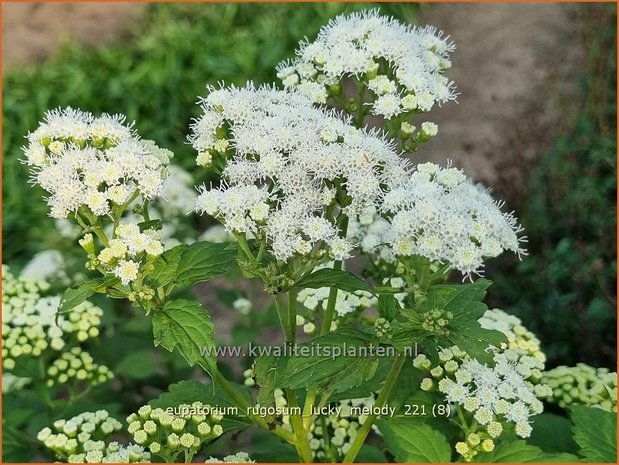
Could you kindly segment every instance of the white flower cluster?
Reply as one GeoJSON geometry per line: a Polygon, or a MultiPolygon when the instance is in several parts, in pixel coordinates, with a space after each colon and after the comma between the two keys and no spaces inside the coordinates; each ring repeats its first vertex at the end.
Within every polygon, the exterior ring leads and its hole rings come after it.
{"type": "Polygon", "coordinates": [[[61,252],[57,250],[50,249],[39,252],[25,265],[21,272],[21,276],[27,278],[40,281],[46,281],[50,283],[57,283],[66,286],[70,285],[70,279],[67,274],[67,268],[65,260],[61,252]]]}
{"type": "Polygon", "coordinates": [[[480,325],[486,329],[501,331],[508,339],[508,343],[503,343],[500,348],[503,355],[508,359],[518,365],[519,372],[528,380],[535,383],[539,382],[541,377],[541,373],[545,368],[546,356],[541,350],[541,342],[534,333],[527,329],[519,318],[509,314],[499,309],[492,309],[486,311],[484,315],[479,320],[480,325]]]}
{"type": "Polygon", "coordinates": [[[467,181],[462,171],[455,168],[442,168],[432,163],[418,164],[407,181],[386,194],[382,208],[389,221],[378,220],[375,227],[370,226],[361,243],[364,250],[369,250],[386,242],[395,256],[404,257],[415,255],[425,257],[432,261],[446,263],[465,274],[481,273],[484,258],[497,256],[506,249],[521,255],[526,252],[519,245],[525,238],[517,236],[521,229],[512,213],[500,212],[501,203],[494,201],[486,190],[467,181]]]}
{"type": "Polygon", "coordinates": [[[255,461],[251,459],[248,453],[244,452],[238,452],[238,453],[225,456],[220,460],[216,458],[212,457],[204,462],[206,463],[255,463],[255,461]]]}
{"type": "MultiPolygon", "coordinates": [[[[105,270],[112,273],[121,280],[122,284],[126,285],[136,280],[140,273],[140,268],[146,261],[162,254],[164,249],[159,236],[159,231],[152,229],[141,231],[139,225],[134,223],[125,222],[118,225],[115,231],[115,238],[111,239],[106,247],[97,254],[97,264],[103,266],[105,270]]],[[[87,250],[94,250],[93,236],[89,233],[79,242],[87,250]]]]}
{"type": "Polygon", "coordinates": [[[103,383],[111,379],[114,376],[107,366],[95,364],[91,355],[84,351],[79,347],[73,347],[70,351],[62,353],[59,358],[55,360],[47,370],[48,379],[46,384],[51,387],[57,384],[64,384],[70,382],[86,382],[93,386],[103,383]]]}
{"type": "Polygon", "coordinates": [[[223,416],[208,405],[204,405],[200,402],[195,402],[190,405],[182,404],[174,408],[174,413],[170,413],[160,408],[153,408],[148,405],[142,407],[127,418],[129,432],[136,443],[149,449],[151,453],[155,454],[164,458],[169,462],[175,462],[175,458],[183,452],[185,457],[192,456],[201,448],[204,443],[221,436],[223,429],[219,423],[223,416]]]}
{"type": "Polygon", "coordinates": [[[107,411],[101,410],[94,412],[85,412],[68,420],[59,420],[53,423],[55,434],[49,426],[41,430],[38,434],[37,438],[60,459],[73,463],[146,463],[150,461],[150,454],[144,451],[142,447],[134,445],[123,446],[116,442],[106,443],[106,438],[113,435],[121,430],[122,424],[117,420],[111,417],[107,411]]]}
{"type": "Polygon", "coordinates": [[[284,261],[295,255],[307,256],[321,244],[326,244],[332,258],[338,260],[348,258],[352,245],[339,235],[339,230],[327,216],[327,211],[337,206],[350,215],[358,213],[368,206],[377,204],[382,196],[382,185],[402,181],[406,177],[405,162],[393,150],[392,146],[381,137],[354,128],[333,113],[314,108],[309,100],[301,96],[265,87],[257,89],[251,84],[243,88],[212,89],[209,95],[202,100],[203,115],[193,124],[190,140],[198,152],[198,163],[208,165],[218,157],[226,162],[222,173],[226,183],[218,189],[202,188],[196,203],[197,210],[217,218],[229,231],[239,234],[262,234],[270,240],[270,250],[277,259],[284,261]]]}
{"type": "Polygon", "coordinates": [[[96,117],[89,113],[69,108],[47,112],[43,123],[33,132],[28,135],[28,146],[24,147],[25,161],[31,168],[32,181],[51,194],[47,199],[53,218],[64,218],[85,206],[93,216],[104,216],[110,213],[113,206],[126,204],[139,194],[145,199],[152,199],[161,193],[166,175],[166,166],[173,155],[170,151],[159,148],[151,141],[141,141],[131,127],[123,124],[125,117],[104,115],[96,117]]]}
{"type": "Polygon", "coordinates": [[[543,373],[542,383],[549,387],[549,392],[545,399],[549,402],[555,403],[564,408],[573,404],[581,404],[599,408],[611,412],[617,412],[617,373],[604,368],[595,368],[583,363],[580,363],[573,367],[560,366],[543,373]]]}
{"type": "Polygon", "coordinates": [[[2,282],[2,307],[3,311],[2,326],[2,347],[3,367],[9,370],[13,369],[18,358],[24,356],[38,357],[48,347],[55,351],[62,350],[73,335],[78,343],[99,335],[100,320],[104,311],[87,301],[74,308],[68,315],[57,315],[57,310],[61,299],[60,296],[41,296],[49,288],[49,284],[43,281],[35,281],[21,276],[15,277],[8,266],[3,265],[2,282]]]}
{"type": "Polygon", "coordinates": [[[348,76],[356,76],[371,91],[373,98],[371,104],[373,113],[390,119],[401,113],[416,111],[427,112],[437,103],[443,103],[454,99],[453,84],[442,73],[451,66],[449,56],[455,46],[432,27],[411,27],[389,17],[381,16],[377,9],[337,17],[322,28],[314,42],[304,41],[296,52],[297,58],[282,63],[277,67],[278,75],[286,88],[291,88],[320,104],[326,103],[333,86],[341,85],[341,81],[348,76]]]}
{"type": "Polygon", "coordinates": [[[415,367],[430,374],[421,382],[421,388],[426,391],[437,390],[445,395],[446,401],[462,410],[462,414],[471,421],[475,421],[479,428],[476,432],[480,439],[476,446],[464,442],[456,444],[456,450],[465,460],[470,461],[480,450],[489,451],[495,446],[493,440],[501,435],[504,425],[514,424],[516,435],[523,438],[529,437],[532,430],[529,417],[541,413],[543,409],[543,403],[536,397],[535,387],[520,374],[516,365],[499,354],[495,354],[494,365],[490,367],[470,358],[464,351],[455,346],[439,351],[439,363],[433,367],[431,361],[423,354],[418,355],[413,362],[415,367]]]}

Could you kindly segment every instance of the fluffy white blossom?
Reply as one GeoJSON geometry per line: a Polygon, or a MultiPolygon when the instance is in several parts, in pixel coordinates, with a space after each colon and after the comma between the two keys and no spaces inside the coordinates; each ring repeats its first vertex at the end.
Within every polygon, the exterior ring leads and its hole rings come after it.
{"type": "Polygon", "coordinates": [[[349,76],[355,76],[364,83],[375,97],[370,103],[373,113],[389,119],[403,112],[414,111],[429,111],[433,106],[454,99],[453,84],[443,74],[450,66],[449,56],[455,47],[441,32],[432,27],[410,27],[393,18],[380,15],[378,9],[336,17],[322,28],[315,40],[302,42],[297,50],[295,59],[283,62],[277,68],[278,76],[286,88],[293,89],[317,103],[325,103],[329,94],[330,86],[339,85],[343,79],[349,76]]]}
{"type": "MultiPolygon", "coordinates": [[[[525,438],[531,434],[530,417],[543,412],[543,404],[536,396],[534,386],[521,375],[516,364],[502,356],[501,352],[495,353],[493,363],[489,366],[471,358],[457,346],[439,351],[439,363],[434,368],[431,361],[423,354],[418,355],[413,362],[414,366],[430,375],[422,381],[421,388],[427,391],[437,390],[444,395],[447,402],[461,410],[461,415],[475,420],[480,427],[478,431],[482,439],[486,438],[491,441],[500,436],[503,430],[503,425],[511,423],[515,429],[516,435],[525,438]]],[[[456,450],[468,462],[480,451],[495,446],[488,443],[484,446],[482,442],[470,437],[467,443],[457,443],[456,450]]]]}
{"type": "Polygon", "coordinates": [[[255,463],[255,461],[251,459],[248,453],[244,452],[236,452],[238,453],[225,456],[220,460],[216,458],[212,457],[204,462],[206,463],[255,463]]]}
{"type": "Polygon", "coordinates": [[[371,237],[360,242],[366,250],[372,246],[387,243],[394,255],[403,257],[417,255],[442,263],[449,263],[451,267],[468,275],[481,272],[485,258],[497,256],[505,250],[510,250],[520,255],[525,253],[520,244],[527,238],[517,236],[521,229],[512,213],[501,212],[502,203],[494,201],[488,191],[468,181],[462,171],[455,168],[443,168],[431,163],[418,164],[406,183],[393,189],[385,195],[382,207],[387,223],[380,222],[371,232],[371,237]]]}
{"type": "Polygon", "coordinates": [[[269,239],[271,252],[280,260],[286,260],[295,255],[307,256],[320,244],[326,244],[332,258],[339,260],[349,257],[352,245],[340,236],[339,230],[326,215],[328,208],[335,206],[337,192],[346,199],[343,204],[340,198],[338,206],[350,215],[359,213],[366,207],[380,203],[384,184],[404,181],[406,163],[393,151],[393,147],[377,134],[356,129],[333,113],[314,108],[307,98],[266,87],[254,88],[251,84],[243,88],[210,89],[209,95],[202,100],[203,114],[192,127],[191,142],[199,153],[209,153],[223,164],[224,184],[218,188],[202,187],[196,203],[197,210],[215,217],[231,232],[238,234],[263,234],[269,239]],[[217,148],[218,141],[228,140],[224,152],[217,148]]]}
{"type": "Polygon", "coordinates": [[[108,215],[114,205],[123,205],[139,195],[146,199],[152,199],[161,193],[166,175],[166,167],[173,153],[158,147],[151,141],[142,141],[130,127],[124,124],[124,117],[120,115],[96,117],[89,113],[67,108],[47,112],[43,121],[36,130],[28,135],[28,145],[24,147],[25,161],[31,168],[32,182],[39,185],[50,194],[47,200],[53,218],[64,218],[85,206],[92,215],[101,216],[108,215]]]}

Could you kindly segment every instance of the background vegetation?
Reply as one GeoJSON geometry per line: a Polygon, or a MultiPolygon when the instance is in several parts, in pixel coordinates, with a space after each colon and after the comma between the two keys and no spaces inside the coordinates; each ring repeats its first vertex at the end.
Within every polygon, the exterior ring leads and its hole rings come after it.
{"type": "MultiPolygon", "coordinates": [[[[142,136],[176,152],[175,162],[189,169],[194,163],[194,152],[184,141],[191,118],[197,115],[196,95],[204,95],[206,83],[215,85],[220,80],[240,84],[251,78],[258,82],[275,81],[274,63],[291,54],[300,36],[313,36],[322,24],[340,12],[369,8],[372,4],[319,3],[315,4],[220,4],[150,4],[144,19],[122,44],[94,49],[70,42],[56,57],[40,65],[12,70],[3,76],[3,260],[17,270],[37,252],[61,243],[42,199],[43,192],[29,186],[27,171],[19,161],[24,135],[35,127],[46,109],[69,105],[95,112],[120,112],[135,121],[142,136]]],[[[496,261],[487,272],[495,283],[490,290],[491,302],[522,317],[528,327],[538,334],[550,359],[549,367],[583,361],[596,366],[616,367],[616,238],[615,234],[616,164],[616,6],[604,5],[583,9],[583,39],[587,52],[587,67],[582,85],[582,107],[571,130],[557,138],[554,148],[542,157],[531,174],[524,197],[505,200],[517,210],[529,237],[530,255],[517,265],[511,260],[496,261]]],[[[126,308],[106,312],[106,341],[89,348],[94,357],[117,374],[113,387],[96,388],[90,401],[72,405],[65,415],[104,406],[121,417],[166,388],[170,379],[179,380],[192,375],[181,359],[159,350],[154,358],[150,324],[143,316],[129,317],[126,308]]],[[[13,424],[32,434],[50,421],[39,414],[46,409],[33,393],[25,392],[12,406],[13,424]]],[[[5,436],[5,460],[29,460],[36,452],[37,444],[5,436]]],[[[380,4],[382,11],[413,23],[418,10],[414,5],[380,4]]],[[[248,316],[231,331],[232,336],[245,343],[256,325],[248,316]]],[[[224,289],[220,299],[230,304],[238,295],[224,289]]]]}

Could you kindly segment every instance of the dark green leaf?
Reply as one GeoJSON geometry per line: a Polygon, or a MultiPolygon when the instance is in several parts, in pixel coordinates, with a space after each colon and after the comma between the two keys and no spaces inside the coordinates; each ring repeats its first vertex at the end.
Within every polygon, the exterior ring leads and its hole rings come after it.
{"type": "Polygon", "coordinates": [[[500,347],[501,343],[507,343],[507,339],[505,335],[498,331],[483,328],[476,322],[472,322],[467,325],[463,325],[453,329],[448,338],[454,345],[456,345],[470,356],[479,360],[479,361],[488,363],[492,361],[493,357],[493,352],[488,350],[489,346],[500,347]]]}
{"type": "Polygon", "coordinates": [[[368,285],[362,280],[352,273],[342,270],[336,270],[327,268],[323,268],[316,271],[298,281],[295,286],[301,289],[308,288],[316,289],[324,287],[335,287],[343,291],[352,292],[359,290],[364,290],[370,292],[368,285]]]}
{"type": "Polygon", "coordinates": [[[574,439],[580,447],[579,454],[583,456],[587,462],[617,462],[617,417],[615,413],[610,413],[598,408],[594,408],[580,405],[575,405],[570,407],[571,417],[573,424],[574,439]]]}
{"type": "Polygon", "coordinates": [[[177,286],[183,287],[192,285],[199,282],[206,281],[216,276],[226,273],[230,266],[235,262],[237,254],[236,248],[234,244],[219,244],[202,241],[191,244],[187,248],[182,254],[176,270],[176,276],[174,280],[177,286]]]}
{"type": "Polygon", "coordinates": [[[153,352],[154,348],[149,350],[143,350],[130,353],[124,358],[120,362],[114,369],[115,374],[124,376],[126,378],[139,380],[146,379],[156,374],[157,368],[157,364],[153,352]]]}
{"type": "Polygon", "coordinates": [[[404,463],[432,463],[449,462],[451,458],[451,448],[445,437],[439,432],[427,425],[419,422],[415,417],[399,417],[395,418],[382,418],[377,421],[377,425],[383,436],[389,451],[394,454],[397,462],[404,463]]]}
{"type": "Polygon", "coordinates": [[[197,363],[209,372],[213,370],[217,362],[215,351],[214,328],[208,313],[198,302],[179,299],[168,301],[162,309],[155,311],[153,319],[153,330],[155,346],[160,345],[172,352],[176,347],[191,367],[197,363]],[[203,353],[204,350],[210,350],[212,353],[203,353]]]}
{"type": "Polygon", "coordinates": [[[485,453],[479,453],[473,460],[480,463],[551,463],[574,462],[578,461],[578,457],[574,455],[565,453],[549,453],[545,452],[539,448],[528,444],[522,440],[518,440],[513,442],[501,443],[491,452],[485,453]]]}
{"type": "Polygon", "coordinates": [[[260,356],[255,359],[254,369],[255,371],[256,383],[260,388],[257,401],[261,406],[268,406],[274,403],[274,397],[273,393],[276,387],[275,380],[277,370],[280,360],[278,357],[272,356],[260,356]]]}
{"type": "Polygon", "coordinates": [[[167,285],[172,282],[176,275],[181,256],[188,246],[184,244],[181,244],[166,251],[153,262],[154,270],[149,275],[154,287],[162,287],[167,285]]]}
{"type": "Polygon", "coordinates": [[[533,429],[531,437],[526,440],[530,444],[539,447],[546,452],[559,452],[576,453],[578,448],[572,436],[572,424],[568,418],[550,413],[542,413],[531,418],[533,429]]]}
{"type": "Polygon", "coordinates": [[[65,291],[59,305],[58,313],[62,314],[67,313],[84,302],[96,292],[96,288],[89,282],[82,282],[82,283],[74,285],[67,289],[65,291]]]}
{"type": "Polygon", "coordinates": [[[380,316],[384,318],[388,321],[392,321],[396,316],[398,312],[399,305],[396,299],[393,295],[387,294],[381,294],[378,298],[377,308],[380,316]]]}

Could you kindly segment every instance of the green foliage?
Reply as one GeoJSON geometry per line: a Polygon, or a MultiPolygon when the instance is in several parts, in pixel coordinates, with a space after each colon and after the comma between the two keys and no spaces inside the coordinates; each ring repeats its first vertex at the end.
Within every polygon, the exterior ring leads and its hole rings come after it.
{"type": "Polygon", "coordinates": [[[617,463],[617,414],[604,411],[598,408],[594,408],[582,406],[573,406],[570,408],[571,414],[571,418],[574,424],[574,439],[580,447],[579,454],[582,455],[587,462],[602,462],[617,463]]]}
{"type": "Polygon", "coordinates": [[[572,424],[568,418],[550,413],[543,413],[532,418],[532,422],[534,426],[531,436],[527,441],[530,444],[538,447],[547,452],[564,452],[576,454],[577,450],[577,445],[574,441],[571,430],[572,424]]]}
{"type": "Polygon", "coordinates": [[[442,463],[449,462],[451,458],[451,448],[445,437],[438,431],[412,417],[402,417],[398,418],[385,418],[377,421],[377,425],[383,436],[389,451],[394,455],[397,462],[402,463],[442,463]]]}
{"type": "Polygon", "coordinates": [[[347,271],[327,268],[322,268],[306,276],[296,283],[297,287],[301,289],[306,288],[318,289],[324,287],[335,287],[344,291],[351,292],[359,290],[369,291],[367,284],[355,275],[347,271]]]}
{"type": "Polygon", "coordinates": [[[153,331],[155,346],[161,346],[170,351],[176,348],[191,366],[198,364],[211,373],[216,367],[217,359],[215,351],[214,327],[207,312],[198,302],[179,299],[168,301],[163,308],[155,311],[153,319],[153,331]]]}
{"type": "Polygon", "coordinates": [[[216,276],[225,274],[236,259],[236,248],[234,244],[223,245],[202,241],[187,245],[179,245],[165,252],[154,262],[153,285],[157,287],[167,286],[171,284],[181,288],[190,286],[199,282],[206,281],[216,276]]]}
{"type": "Polygon", "coordinates": [[[607,329],[616,327],[616,66],[616,5],[583,5],[580,10],[587,60],[581,100],[583,104],[571,130],[558,137],[552,150],[543,156],[532,172],[525,188],[525,197],[508,201],[517,209],[528,238],[529,255],[515,267],[513,260],[501,259],[499,268],[489,267],[495,282],[490,295],[490,301],[521,317],[544,343],[544,351],[548,356],[550,366],[562,364],[571,365],[582,362],[595,366],[616,367],[616,333],[607,329]]]}
{"type": "Polygon", "coordinates": [[[473,461],[483,463],[555,463],[574,462],[578,461],[578,457],[574,455],[565,453],[546,453],[539,448],[528,444],[524,441],[518,439],[517,441],[501,443],[491,452],[478,454],[473,461]]]}

